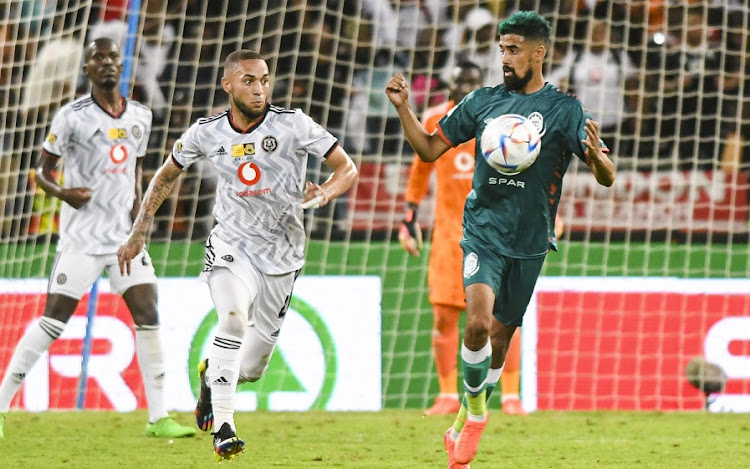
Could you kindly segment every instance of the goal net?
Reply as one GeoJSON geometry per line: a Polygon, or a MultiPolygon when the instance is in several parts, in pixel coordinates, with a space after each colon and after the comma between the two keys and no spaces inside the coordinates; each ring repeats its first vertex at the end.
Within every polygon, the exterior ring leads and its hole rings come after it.
{"type": "MultiPolygon", "coordinates": [[[[496,24],[517,9],[537,10],[549,20],[554,34],[545,65],[545,79],[580,98],[598,122],[619,174],[613,188],[599,187],[585,164],[574,157],[567,174],[559,213],[566,227],[557,252],[550,252],[523,329],[522,398],[527,409],[701,409],[706,397],[687,383],[684,366],[696,355],[722,366],[728,378],[725,394],[712,400],[713,409],[750,410],[750,270],[748,246],[748,178],[750,171],[750,30],[748,6],[742,1],[480,1],[340,0],[93,1],[70,0],[53,2],[0,2],[2,153],[0,160],[0,325],[6,338],[0,344],[0,369],[4,368],[25,328],[43,312],[46,284],[56,250],[58,201],[35,187],[33,175],[40,148],[56,109],[89,90],[81,69],[83,44],[97,36],[110,36],[136,51],[127,79],[129,95],[154,109],[154,125],[145,166],[146,185],[181,133],[196,119],[226,108],[229,100],[220,85],[224,57],[237,48],[255,49],[266,57],[273,75],[273,103],[303,110],[338,138],[360,169],[359,183],[328,207],[306,212],[307,262],[299,283],[307,296],[292,304],[302,337],[307,333],[323,358],[306,370],[303,356],[282,340],[267,377],[252,390],[246,408],[338,408],[320,396],[357,377],[341,370],[369,368],[375,375],[376,406],[426,408],[438,391],[431,350],[432,309],[427,299],[428,242],[420,258],[409,257],[396,241],[412,154],[383,88],[396,71],[410,79],[412,105],[417,115],[447,99],[447,80],[454,65],[465,58],[485,69],[487,87],[502,83],[502,65],[495,37],[496,24]],[[352,337],[375,347],[346,358],[352,337]],[[342,276],[378,281],[336,290],[342,276]],[[284,404],[285,396],[313,394],[304,404],[284,404]],[[318,295],[301,283],[323,279],[318,295]],[[341,316],[324,316],[326,308],[343,311],[341,316]],[[320,378],[307,376],[311,369],[324,370],[320,378]]],[[[210,297],[193,281],[203,267],[203,243],[214,222],[211,212],[217,182],[209,164],[191,166],[158,213],[148,247],[159,277],[188,281],[159,285],[164,328],[176,334],[169,352],[185,359],[175,365],[193,386],[192,368],[202,351],[196,341],[212,327],[210,297]],[[192,327],[172,329],[170,318],[199,308],[192,327]]],[[[102,280],[99,284],[92,355],[100,366],[119,370],[115,375],[89,375],[86,408],[132,408],[144,404],[127,309],[102,280]],[[133,397],[119,402],[111,396],[127,387],[133,397]]],[[[38,410],[75,406],[89,295],[85,296],[61,340],[55,343],[14,402],[14,407],[38,410]]],[[[420,206],[419,220],[429,241],[433,224],[434,183],[420,206]]],[[[318,183],[330,174],[316,158],[310,158],[307,177],[318,183]]],[[[190,409],[189,392],[174,407],[190,409]]]]}

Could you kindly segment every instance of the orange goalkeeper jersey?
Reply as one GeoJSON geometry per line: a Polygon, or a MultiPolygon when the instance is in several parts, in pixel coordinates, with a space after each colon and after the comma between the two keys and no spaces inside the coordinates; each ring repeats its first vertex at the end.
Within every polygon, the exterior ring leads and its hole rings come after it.
{"type": "MultiPolygon", "coordinates": [[[[475,139],[473,139],[447,151],[434,163],[424,163],[415,154],[410,170],[405,201],[419,204],[428,191],[431,173],[436,170],[436,207],[428,274],[429,297],[430,303],[456,306],[465,309],[465,300],[462,277],[462,251],[459,244],[462,234],[462,221],[465,199],[471,189],[474,166],[475,139]]],[[[425,111],[422,123],[429,134],[436,130],[438,121],[454,106],[452,100],[425,111]]]]}

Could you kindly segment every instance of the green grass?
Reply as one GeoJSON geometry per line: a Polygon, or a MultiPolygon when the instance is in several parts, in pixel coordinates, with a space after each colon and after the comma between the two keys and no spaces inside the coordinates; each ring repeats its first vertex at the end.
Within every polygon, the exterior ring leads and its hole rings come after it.
{"type": "MultiPolygon", "coordinates": [[[[672,276],[684,278],[747,278],[750,274],[750,245],[737,243],[683,244],[658,242],[648,243],[561,242],[559,253],[550,253],[545,263],[543,275],[633,276],[672,276]]],[[[341,275],[372,274],[385,276],[386,271],[392,277],[396,268],[417,269],[426,268],[428,255],[417,258],[408,257],[397,242],[327,242],[311,240],[307,248],[305,274],[336,274],[341,275]]],[[[16,245],[4,243],[0,245],[0,278],[45,277],[53,261],[55,246],[27,244],[16,245]]],[[[202,242],[177,242],[167,244],[154,242],[148,245],[158,276],[174,276],[197,275],[203,267],[204,246],[202,242]]],[[[430,250],[428,242],[423,252],[430,250]]]]}
{"type": "MultiPolygon", "coordinates": [[[[750,467],[750,425],[746,415],[694,413],[557,413],[541,412],[525,417],[508,417],[494,411],[472,468],[483,468],[745,468],[750,467]]],[[[236,468],[342,468],[413,469],[445,467],[447,459],[442,448],[442,433],[451,423],[450,417],[423,418],[418,411],[384,411],[376,413],[283,413],[261,412],[236,414],[238,433],[247,442],[247,451],[229,464],[221,465],[236,468]]],[[[8,469],[113,468],[216,468],[209,434],[199,434],[198,438],[169,441],[145,437],[143,432],[146,415],[143,411],[126,413],[84,411],[65,413],[9,413],[6,422],[4,439],[0,440],[0,467],[8,469]]],[[[192,422],[192,414],[181,414],[176,418],[183,423],[192,422]]]]}

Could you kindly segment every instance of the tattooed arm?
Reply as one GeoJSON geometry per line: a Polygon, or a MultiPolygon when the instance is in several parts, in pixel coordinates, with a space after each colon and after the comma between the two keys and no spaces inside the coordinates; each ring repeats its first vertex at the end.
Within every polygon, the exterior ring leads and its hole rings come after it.
{"type": "Polygon", "coordinates": [[[156,173],[147,190],[128,239],[118,250],[118,261],[121,273],[130,275],[130,261],[140,253],[145,244],[146,237],[156,212],[173,189],[176,181],[183,171],[174,161],[171,155],[156,173]]]}

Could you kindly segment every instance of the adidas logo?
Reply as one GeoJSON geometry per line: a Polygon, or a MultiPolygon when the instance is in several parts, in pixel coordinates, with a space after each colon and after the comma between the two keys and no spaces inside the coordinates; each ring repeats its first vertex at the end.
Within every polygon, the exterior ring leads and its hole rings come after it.
{"type": "Polygon", "coordinates": [[[26,374],[24,373],[19,373],[15,372],[17,373],[11,373],[11,375],[16,382],[21,383],[25,378],[26,374]]]}
{"type": "Polygon", "coordinates": [[[230,384],[226,378],[222,376],[212,382],[213,385],[226,386],[230,384]]]}
{"type": "Polygon", "coordinates": [[[270,335],[272,336],[270,337],[275,337],[273,338],[279,337],[280,331],[280,329],[278,329],[270,335]]]}
{"type": "Polygon", "coordinates": [[[217,152],[217,155],[226,155],[227,153],[223,146],[221,146],[217,152]]]}
{"type": "Polygon", "coordinates": [[[93,135],[93,137],[96,137],[101,135],[104,133],[99,129],[97,128],[93,135]]]}

